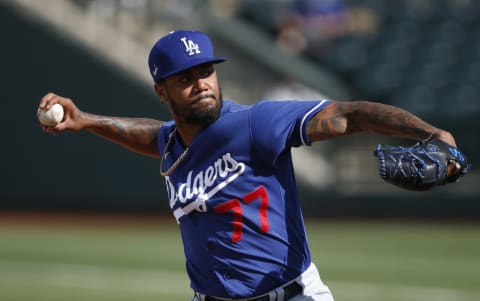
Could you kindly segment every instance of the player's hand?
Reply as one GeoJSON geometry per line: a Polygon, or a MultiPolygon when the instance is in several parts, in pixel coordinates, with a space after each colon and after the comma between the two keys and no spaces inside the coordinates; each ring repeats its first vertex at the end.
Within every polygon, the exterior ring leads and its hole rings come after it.
{"type": "MultiPolygon", "coordinates": [[[[452,146],[456,148],[457,146],[454,138],[452,134],[446,131],[442,130],[440,130],[440,132],[436,135],[437,139],[441,140],[452,146]]],[[[461,165],[456,162],[452,160],[448,162],[447,169],[447,176],[454,176],[461,172],[461,165]]]]}
{"type": "Polygon", "coordinates": [[[433,136],[436,136],[434,137],[454,147],[457,147],[455,140],[452,134],[446,131],[442,130],[441,130],[433,136]]]}
{"type": "Polygon", "coordinates": [[[78,131],[85,127],[85,119],[84,117],[85,113],[78,109],[74,103],[71,99],[60,96],[54,93],[50,92],[41,98],[39,105],[39,109],[49,110],[54,104],[59,104],[63,106],[64,112],[64,116],[62,121],[53,127],[48,127],[40,123],[43,131],[47,133],[53,134],[57,134],[62,131],[78,131]]]}
{"type": "MultiPolygon", "coordinates": [[[[457,147],[456,142],[453,136],[450,132],[442,130],[441,130],[433,136],[437,137],[436,138],[456,148],[457,147]]],[[[447,175],[448,177],[457,175],[461,170],[461,165],[456,162],[452,160],[448,162],[447,169],[447,175]]]]}

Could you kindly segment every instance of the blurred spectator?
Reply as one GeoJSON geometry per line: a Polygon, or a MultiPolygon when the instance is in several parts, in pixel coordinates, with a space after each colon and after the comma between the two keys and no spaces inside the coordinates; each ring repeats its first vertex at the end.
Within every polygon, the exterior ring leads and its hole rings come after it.
{"type": "Polygon", "coordinates": [[[362,35],[373,35],[376,31],[377,23],[374,13],[365,7],[359,6],[349,6],[342,0],[293,0],[286,10],[278,16],[277,26],[278,30],[277,41],[279,48],[290,54],[297,54],[306,53],[311,56],[316,57],[322,57],[327,54],[334,44],[336,40],[343,37],[351,34],[362,35]]]}
{"type": "Polygon", "coordinates": [[[307,45],[307,38],[304,31],[304,24],[303,20],[300,15],[293,13],[295,12],[288,11],[282,16],[278,22],[278,26],[277,45],[279,49],[288,54],[300,54],[306,49],[307,45]]]}
{"type": "Polygon", "coordinates": [[[228,18],[233,16],[237,14],[239,7],[239,1],[235,0],[208,0],[208,8],[213,15],[222,18],[228,18]]]}

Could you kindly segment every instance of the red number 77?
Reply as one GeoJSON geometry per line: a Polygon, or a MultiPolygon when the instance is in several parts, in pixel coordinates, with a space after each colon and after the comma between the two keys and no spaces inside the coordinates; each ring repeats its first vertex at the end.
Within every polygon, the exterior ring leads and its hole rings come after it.
{"type": "MultiPolygon", "coordinates": [[[[243,211],[241,203],[238,199],[232,199],[222,204],[215,206],[214,211],[219,214],[226,213],[233,210],[233,220],[232,243],[240,241],[242,237],[243,217],[243,211]]],[[[246,205],[260,198],[259,214],[260,222],[260,230],[263,234],[269,231],[268,212],[268,194],[263,184],[253,191],[243,196],[242,200],[246,205]]]]}

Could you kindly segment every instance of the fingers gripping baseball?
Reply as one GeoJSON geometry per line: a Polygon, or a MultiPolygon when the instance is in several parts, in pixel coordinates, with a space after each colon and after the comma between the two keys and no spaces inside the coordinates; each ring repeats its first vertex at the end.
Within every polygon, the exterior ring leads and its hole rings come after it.
{"type": "Polygon", "coordinates": [[[79,131],[82,127],[82,112],[76,106],[71,99],[60,96],[54,93],[50,92],[41,98],[38,109],[47,111],[51,109],[54,105],[58,104],[62,106],[64,112],[62,120],[54,126],[48,126],[41,123],[42,130],[48,133],[55,134],[65,130],[72,131],[79,131]]]}

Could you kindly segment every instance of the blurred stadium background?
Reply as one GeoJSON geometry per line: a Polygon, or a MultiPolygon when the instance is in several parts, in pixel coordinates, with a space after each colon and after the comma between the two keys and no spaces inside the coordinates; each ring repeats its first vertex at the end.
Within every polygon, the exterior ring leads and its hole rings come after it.
{"type": "MultiPolygon", "coordinates": [[[[3,132],[0,208],[0,300],[188,300],[189,292],[174,221],[170,217],[157,161],[139,156],[85,133],[65,134],[54,137],[42,133],[36,119],[36,107],[41,96],[51,91],[73,98],[81,109],[101,114],[168,118],[168,112],[155,97],[145,58],[158,37],[175,29],[199,28],[212,36],[218,55],[229,57],[229,61],[218,66],[224,96],[241,103],[253,103],[260,99],[308,99],[321,97],[342,100],[366,99],[396,105],[411,111],[433,124],[451,130],[460,146],[471,159],[479,157],[480,69],[480,2],[472,0],[78,0],[0,0],[1,72],[4,114],[0,120],[3,132]],[[107,217],[113,214],[134,216],[133,221],[107,217]]],[[[363,134],[295,150],[296,170],[305,213],[308,217],[314,254],[326,281],[330,280],[340,300],[480,300],[480,258],[479,254],[480,182],[478,165],[474,160],[471,172],[457,184],[418,194],[400,190],[381,181],[372,152],[377,143],[406,143],[363,134]]]]}

